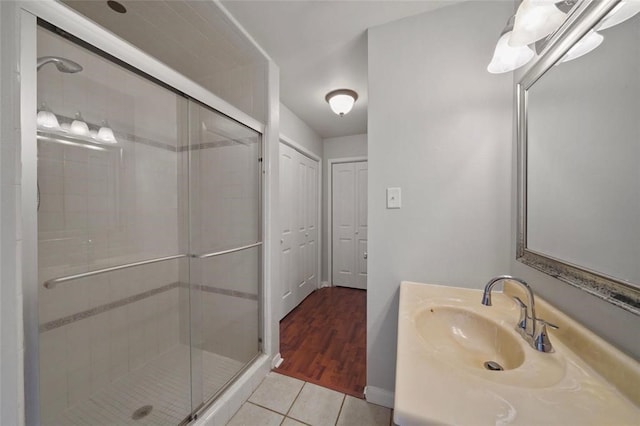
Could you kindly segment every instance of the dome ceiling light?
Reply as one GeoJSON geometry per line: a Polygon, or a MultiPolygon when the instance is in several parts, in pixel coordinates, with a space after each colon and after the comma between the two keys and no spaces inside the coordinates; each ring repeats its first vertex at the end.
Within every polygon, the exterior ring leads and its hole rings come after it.
{"type": "Polygon", "coordinates": [[[351,111],[355,102],[358,98],[358,94],[354,91],[349,89],[340,89],[329,92],[325,97],[325,99],[329,104],[333,112],[341,117],[351,111]]]}

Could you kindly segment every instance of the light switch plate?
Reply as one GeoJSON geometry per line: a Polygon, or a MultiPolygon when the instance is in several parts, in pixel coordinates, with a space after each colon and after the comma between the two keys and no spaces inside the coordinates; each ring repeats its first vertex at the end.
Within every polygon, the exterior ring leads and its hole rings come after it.
{"type": "Polygon", "coordinates": [[[387,209],[397,209],[401,208],[401,188],[397,187],[387,188],[386,193],[387,191],[387,209]]]}

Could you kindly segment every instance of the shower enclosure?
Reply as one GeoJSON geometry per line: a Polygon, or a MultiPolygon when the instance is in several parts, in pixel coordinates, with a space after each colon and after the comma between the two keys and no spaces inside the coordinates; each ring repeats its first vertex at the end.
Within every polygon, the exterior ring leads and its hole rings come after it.
{"type": "Polygon", "coordinates": [[[37,33],[38,163],[38,281],[40,418],[43,425],[90,424],[132,424],[175,425],[193,419],[193,414],[223,391],[261,352],[261,273],[262,269],[261,134],[76,40],[57,35],[48,24],[42,23],[37,33]]]}

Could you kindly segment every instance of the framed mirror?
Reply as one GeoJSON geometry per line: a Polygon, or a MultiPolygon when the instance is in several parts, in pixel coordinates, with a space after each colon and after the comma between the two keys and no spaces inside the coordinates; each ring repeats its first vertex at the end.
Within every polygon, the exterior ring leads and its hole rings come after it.
{"type": "Polygon", "coordinates": [[[551,276],[589,292],[640,316],[640,46],[640,12],[613,26],[611,17],[629,2],[617,0],[584,0],[575,7],[559,30],[550,37],[536,62],[517,85],[518,183],[519,213],[517,251],[518,260],[551,276]],[[588,45],[597,47],[580,56],[575,54],[587,50],[588,45]]]}

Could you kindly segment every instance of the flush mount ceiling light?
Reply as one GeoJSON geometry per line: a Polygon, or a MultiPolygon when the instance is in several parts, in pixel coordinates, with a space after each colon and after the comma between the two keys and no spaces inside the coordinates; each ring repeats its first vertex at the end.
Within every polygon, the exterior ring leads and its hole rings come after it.
{"type": "Polygon", "coordinates": [[[545,37],[557,29],[564,21],[566,17],[566,6],[572,7],[575,1],[571,0],[557,2],[553,0],[523,0],[518,9],[516,14],[513,32],[508,44],[513,47],[519,47],[531,44],[545,37]]]}
{"type": "Polygon", "coordinates": [[[356,92],[352,90],[348,89],[339,89],[329,92],[325,97],[325,99],[329,104],[333,112],[341,117],[351,111],[355,102],[359,98],[356,92]]]}
{"type": "Polygon", "coordinates": [[[512,16],[508,21],[500,36],[495,49],[493,57],[487,68],[488,72],[495,74],[509,72],[514,70],[522,66],[531,60],[535,53],[527,46],[515,47],[509,46],[508,42],[511,36],[514,25],[515,16],[512,16]]]}

